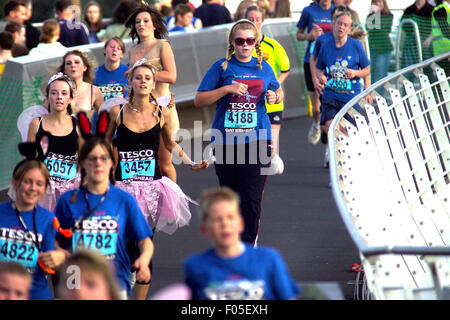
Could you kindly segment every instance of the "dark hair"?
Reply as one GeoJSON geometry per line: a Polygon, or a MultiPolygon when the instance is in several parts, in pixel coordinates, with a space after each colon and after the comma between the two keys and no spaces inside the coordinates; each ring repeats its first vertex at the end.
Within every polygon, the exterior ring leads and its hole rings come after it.
{"type": "Polygon", "coordinates": [[[84,12],[84,20],[86,25],[90,31],[94,31],[96,33],[105,28],[106,24],[101,20],[103,19],[100,5],[95,1],[90,1],[86,6],[84,12]],[[89,7],[91,7],[92,6],[97,6],[99,9],[99,19],[96,23],[91,23],[88,19],[86,14],[89,7]]]}
{"type": "Polygon", "coordinates": [[[11,50],[14,44],[14,38],[13,34],[7,31],[5,31],[0,33],[0,47],[5,50],[11,50]]]}
{"type": "Polygon", "coordinates": [[[113,13],[113,24],[124,24],[134,8],[136,8],[137,4],[136,1],[130,0],[121,0],[116,6],[113,13]]]}
{"type": "Polygon", "coordinates": [[[24,6],[25,8],[25,4],[21,2],[17,1],[10,1],[6,3],[4,7],[4,15],[8,17],[11,11],[16,11],[19,6],[24,6]]]}
{"type": "Polygon", "coordinates": [[[110,144],[106,141],[104,137],[94,135],[91,138],[84,142],[79,151],[77,160],[80,171],[81,176],[80,187],[82,186],[86,177],[86,171],[82,168],[81,163],[86,160],[89,154],[95,147],[99,145],[105,149],[109,155],[113,163],[109,177],[110,182],[113,186],[115,184],[114,167],[114,154],[110,144]]]}
{"type": "Polygon", "coordinates": [[[175,7],[174,17],[175,15],[175,20],[177,23],[177,16],[179,15],[183,16],[187,14],[188,13],[192,13],[195,11],[187,4],[180,4],[175,7]]]}
{"type": "Polygon", "coordinates": [[[156,39],[164,39],[167,37],[168,33],[165,20],[159,12],[159,11],[154,8],[150,6],[145,4],[141,4],[134,10],[125,23],[126,28],[131,28],[130,35],[133,40],[137,38],[140,44],[140,39],[136,29],[135,22],[137,17],[140,13],[145,12],[149,13],[155,28],[154,34],[156,39]]]}
{"type": "Polygon", "coordinates": [[[182,4],[188,4],[189,2],[189,0],[172,0],[171,2],[172,8],[175,8],[177,5],[182,4]]]}
{"type": "Polygon", "coordinates": [[[263,8],[256,5],[252,5],[246,8],[248,9],[245,10],[244,17],[246,19],[248,19],[248,16],[252,11],[256,11],[260,12],[262,16],[262,19],[264,22],[265,12],[263,8]]]}
{"type": "Polygon", "coordinates": [[[273,18],[283,17],[291,17],[290,2],[289,0],[277,0],[275,6],[273,18]]]}
{"type": "Polygon", "coordinates": [[[57,12],[61,12],[73,5],[72,0],[57,0],[55,4],[55,9],[57,12]]]}
{"type": "MultiPolygon", "coordinates": [[[[54,80],[46,86],[46,96],[48,99],[51,84],[52,84],[57,81],[62,81],[68,84],[70,89],[70,96],[73,100],[74,96],[74,90],[73,86],[75,85],[74,81],[73,81],[66,75],[64,75],[54,80]]],[[[72,113],[72,108],[70,104],[67,107],[67,111],[70,116],[72,113]]],[[[48,108],[50,112],[50,104],[48,104],[48,108]]]]}
{"type": "Polygon", "coordinates": [[[21,29],[25,27],[20,23],[15,21],[9,21],[6,25],[4,29],[4,31],[5,31],[9,32],[13,34],[17,32],[20,32],[21,29]]]}

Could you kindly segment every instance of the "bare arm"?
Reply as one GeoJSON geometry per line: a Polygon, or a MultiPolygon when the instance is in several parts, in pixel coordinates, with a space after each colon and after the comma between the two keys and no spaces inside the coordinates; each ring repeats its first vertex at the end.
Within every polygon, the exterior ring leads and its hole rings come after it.
{"type": "Polygon", "coordinates": [[[109,114],[110,118],[110,121],[107,132],[106,133],[106,139],[108,143],[112,145],[112,141],[114,137],[115,132],[117,125],[116,119],[120,111],[120,107],[118,104],[117,106],[113,106],[110,110],[109,114]]]}
{"type": "Polygon", "coordinates": [[[171,46],[169,42],[164,42],[161,53],[161,62],[163,70],[156,72],[156,78],[157,82],[167,83],[174,84],[177,78],[177,73],[175,60],[173,51],[171,46]]]}
{"type": "Polygon", "coordinates": [[[135,260],[134,266],[138,271],[136,275],[137,280],[141,282],[149,282],[151,278],[151,275],[149,267],[150,261],[152,258],[154,250],[154,246],[153,243],[149,237],[148,237],[143,240],[139,241],[138,244],[140,251],[140,256],[135,260]]]}
{"type": "Polygon", "coordinates": [[[104,102],[103,94],[102,94],[101,90],[97,86],[93,86],[94,101],[93,106],[97,113],[100,107],[104,102]]]}
{"type": "Polygon", "coordinates": [[[164,144],[167,149],[171,151],[174,156],[181,159],[183,163],[190,166],[193,171],[197,171],[208,168],[209,166],[208,162],[204,160],[200,163],[195,163],[194,165],[190,165],[194,162],[190,158],[176,142],[172,138],[172,131],[167,123],[170,123],[170,111],[166,108],[162,108],[163,112],[164,120],[164,124],[161,131],[164,144]]]}
{"type": "Polygon", "coordinates": [[[27,142],[35,142],[36,138],[36,136],[39,126],[39,118],[34,118],[31,122],[29,128],[27,138],[27,142]]]}
{"type": "Polygon", "coordinates": [[[281,72],[277,79],[281,86],[282,83],[283,85],[283,83],[287,78],[289,75],[289,71],[287,72],[281,72]]]}

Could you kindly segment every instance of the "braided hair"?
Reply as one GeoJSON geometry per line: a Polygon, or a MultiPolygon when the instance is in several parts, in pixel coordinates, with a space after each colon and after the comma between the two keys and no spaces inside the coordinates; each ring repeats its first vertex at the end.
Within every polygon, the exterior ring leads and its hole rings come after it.
{"type": "Polygon", "coordinates": [[[234,37],[237,31],[242,30],[250,30],[254,32],[256,40],[255,47],[257,53],[257,57],[258,63],[257,65],[259,69],[263,69],[262,68],[263,55],[260,43],[261,39],[261,35],[259,31],[254,24],[250,21],[246,19],[241,19],[233,25],[230,31],[228,39],[228,46],[227,50],[226,59],[222,64],[223,70],[226,70],[229,62],[235,50],[233,43],[234,37]]]}

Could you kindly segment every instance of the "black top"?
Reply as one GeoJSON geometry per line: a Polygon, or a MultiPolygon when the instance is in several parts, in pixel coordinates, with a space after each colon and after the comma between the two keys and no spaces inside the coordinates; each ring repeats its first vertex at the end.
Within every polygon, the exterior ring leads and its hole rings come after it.
{"type": "Polygon", "coordinates": [[[66,156],[71,156],[74,160],[78,150],[78,134],[76,128],[77,121],[75,117],[71,117],[72,119],[73,129],[68,135],[64,136],[55,136],[53,135],[42,127],[42,122],[40,122],[38,130],[36,134],[36,141],[40,141],[44,133],[48,134],[51,138],[51,144],[49,150],[49,156],[50,152],[61,155],[66,156]]]}
{"type": "Polygon", "coordinates": [[[229,11],[225,6],[217,4],[210,4],[206,3],[198,7],[194,12],[194,16],[201,19],[203,27],[213,26],[222,24],[231,23],[232,21],[231,15],[229,11]]]}
{"type": "MultiPolygon", "coordinates": [[[[117,181],[148,181],[157,180],[162,177],[158,163],[158,151],[160,143],[160,139],[161,127],[159,122],[151,129],[141,133],[137,133],[132,131],[124,125],[122,107],[121,105],[120,118],[121,123],[117,128],[117,132],[114,144],[117,147],[119,159],[115,172],[115,177],[117,181]]],[[[161,117],[161,112],[158,116],[161,117]]]]}

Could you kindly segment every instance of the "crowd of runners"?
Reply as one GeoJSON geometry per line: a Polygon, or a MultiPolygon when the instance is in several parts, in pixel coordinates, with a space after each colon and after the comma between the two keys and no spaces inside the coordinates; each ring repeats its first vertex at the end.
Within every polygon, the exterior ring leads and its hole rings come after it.
{"type": "MultiPolygon", "coordinates": [[[[127,52],[121,35],[112,36],[104,41],[104,64],[95,68],[85,51],[67,49],[58,68],[47,83],[43,105],[24,112],[30,120],[20,122],[23,141],[18,147],[22,159],[14,169],[9,194],[11,201],[0,204],[0,298],[59,299],[147,299],[152,277],[153,240],[159,231],[171,234],[191,220],[190,206],[197,205],[178,185],[176,170],[215,170],[219,188],[205,191],[200,201],[202,233],[213,242],[212,249],[186,258],[184,268],[187,299],[295,299],[301,291],[277,250],[257,246],[263,191],[270,174],[283,174],[284,166],[278,148],[284,108],[282,85],[291,71],[289,58],[280,43],[261,33],[264,20],[273,16],[269,2],[244,0],[239,19],[234,22],[228,35],[226,56],[218,58],[204,75],[194,99],[195,108],[216,105],[212,131],[213,161],[194,162],[173,139],[180,125],[171,86],[176,83],[177,69],[166,20],[161,10],[143,2],[135,5],[120,26],[134,42],[127,52]],[[75,265],[80,272],[78,285],[72,287],[70,273],[75,265]],[[177,169],[173,164],[174,156],[186,166],[177,169]]],[[[371,84],[370,63],[362,37],[366,36],[355,11],[350,8],[351,0],[318,0],[305,7],[298,22],[297,41],[308,41],[304,64],[305,81],[313,110],[313,123],[307,137],[311,143],[326,142],[326,134],[332,120],[345,104],[371,84]]],[[[373,0],[372,4],[381,12],[389,12],[386,0],[373,0]]],[[[221,0],[205,1],[205,8],[218,12],[221,0]]],[[[450,18],[448,0],[439,4],[450,18]]],[[[194,28],[200,18],[188,22],[194,28]]],[[[101,32],[90,33],[92,39],[101,32]]],[[[184,16],[175,16],[176,23],[184,16]]]]}

